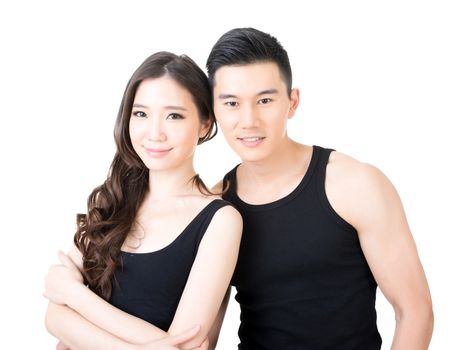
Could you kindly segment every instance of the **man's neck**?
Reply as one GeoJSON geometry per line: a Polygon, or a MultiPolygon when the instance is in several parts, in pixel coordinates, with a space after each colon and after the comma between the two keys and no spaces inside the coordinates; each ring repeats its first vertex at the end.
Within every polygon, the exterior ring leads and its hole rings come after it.
{"type": "Polygon", "coordinates": [[[288,141],[273,154],[268,158],[253,162],[247,161],[242,162],[237,172],[237,178],[241,182],[247,182],[250,186],[257,184],[273,183],[278,179],[292,175],[297,172],[301,173],[304,167],[307,167],[311,150],[310,147],[296,142],[292,140],[288,139],[288,141]]]}

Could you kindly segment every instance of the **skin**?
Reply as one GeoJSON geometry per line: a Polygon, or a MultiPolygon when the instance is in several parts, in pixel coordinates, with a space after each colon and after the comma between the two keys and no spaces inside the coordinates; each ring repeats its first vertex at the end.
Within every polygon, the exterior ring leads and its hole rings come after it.
{"type": "MultiPolygon", "coordinates": [[[[80,271],[82,267],[82,254],[73,246],[68,255],[60,254],[61,265],[52,266],[46,278],[45,296],[51,301],[46,318],[46,324],[49,331],[72,349],[104,348],[133,349],[208,349],[207,336],[216,319],[236,263],[242,228],[241,216],[232,206],[226,206],[217,211],[204,235],[172,323],[167,333],[144,321],[115,308],[92,292],[84,285],[80,271]]],[[[192,100],[191,94],[168,77],[144,80],[136,92],[130,125],[130,135],[133,147],[150,171],[149,180],[149,192],[137,214],[138,224],[133,225],[135,232],[144,227],[145,237],[136,243],[134,237],[128,236],[121,249],[137,254],[159,250],[169,245],[200,211],[216,197],[204,195],[188,181],[194,176],[193,155],[199,138],[205,135],[210,126],[201,124],[197,109],[192,100]]]]}
{"type": "MultiPolygon", "coordinates": [[[[372,166],[358,161],[342,153],[332,152],[327,166],[325,188],[328,199],[334,210],[357,230],[362,249],[372,272],[382,292],[395,309],[396,327],[391,349],[427,349],[432,335],[433,317],[431,298],[428,285],[400,199],[394,187],[382,172],[372,166]]],[[[215,115],[228,143],[243,161],[237,170],[237,193],[242,200],[251,204],[265,204],[284,197],[297,187],[304,175],[312,156],[312,147],[300,144],[290,139],[287,134],[287,121],[292,118],[299,103],[299,92],[294,88],[289,96],[276,64],[269,62],[222,67],[215,73],[213,93],[215,115]]]]}

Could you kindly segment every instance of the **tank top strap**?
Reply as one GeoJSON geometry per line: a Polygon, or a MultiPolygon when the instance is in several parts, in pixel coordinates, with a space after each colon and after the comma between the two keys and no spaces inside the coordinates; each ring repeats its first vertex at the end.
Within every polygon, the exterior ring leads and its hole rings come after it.
{"type": "Polygon", "coordinates": [[[237,164],[236,166],[227,173],[225,175],[223,179],[222,186],[223,191],[229,192],[232,188],[236,188],[236,171],[240,164],[237,164]]]}
{"type": "Polygon", "coordinates": [[[324,181],[327,163],[329,158],[330,153],[334,150],[321,147],[322,146],[313,145],[313,151],[309,166],[302,181],[299,187],[308,194],[311,190],[313,197],[319,187],[324,186],[324,181]]]}
{"type": "Polygon", "coordinates": [[[222,185],[222,189],[224,193],[222,194],[222,198],[235,205],[235,195],[237,187],[236,171],[240,164],[238,164],[226,174],[223,179],[222,185]]]}
{"type": "Polygon", "coordinates": [[[316,159],[315,168],[315,183],[319,187],[324,187],[325,182],[326,170],[330,155],[335,149],[324,148],[319,146],[313,146],[313,152],[317,152],[312,155],[316,159]]]}
{"type": "Polygon", "coordinates": [[[216,212],[224,206],[231,205],[228,201],[221,199],[215,199],[208,204],[200,213],[197,218],[199,223],[198,227],[195,248],[196,246],[196,253],[198,249],[200,243],[216,212]]]}

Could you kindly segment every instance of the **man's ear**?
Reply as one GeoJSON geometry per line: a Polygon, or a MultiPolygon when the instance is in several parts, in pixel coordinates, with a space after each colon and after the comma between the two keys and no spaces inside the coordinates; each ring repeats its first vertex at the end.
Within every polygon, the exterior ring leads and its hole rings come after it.
{"type": "Polygon", "coordinates": [[[289,119],[293,117],[297,108],[298,108],[300,97],[300,93],[298,88],[294,88],[291,90],[290,97],[290,105],[288,113],[288,117],[289,119]]]}

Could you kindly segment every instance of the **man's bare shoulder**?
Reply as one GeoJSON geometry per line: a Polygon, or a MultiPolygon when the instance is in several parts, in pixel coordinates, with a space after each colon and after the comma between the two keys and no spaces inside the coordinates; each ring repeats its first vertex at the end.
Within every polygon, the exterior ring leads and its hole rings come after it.
{"type": "Polygon", "coordinates": [[[388,208],[389,202],[393,202],[397,200],[397,193],[387,177],[376,167],[370,164],[362,162],[345,154],[337,152],[332,152],[327,166],[325,187],[327,196],[334,209],[347,221],[356,227],[360,226],[359,223],[369,215],[380,209],[388,208]]]}
{"type": "Polygon", "coordinates": [[[343,186],[351,186],[351,188],[357,187],[357,189],[361,190],[366,187],[374,185],[378,186],[378,183],[387,179],[383,173],[376,167],[370,164],[358,160],[346,154],[338,152],[331,152],[326,172],[326,178],[327,182],[343,186]]]}

